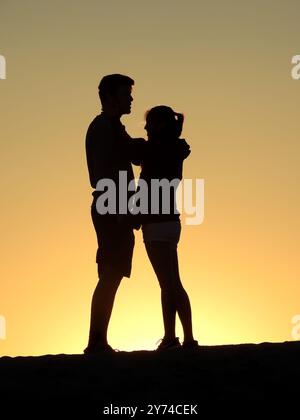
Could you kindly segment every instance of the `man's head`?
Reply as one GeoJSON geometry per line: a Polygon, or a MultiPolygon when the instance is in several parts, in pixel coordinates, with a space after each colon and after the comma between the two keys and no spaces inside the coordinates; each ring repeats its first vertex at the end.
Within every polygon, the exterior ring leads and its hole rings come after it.
{"type": "Polygon", "coordinates": [[[120,116],[124,114],[129,114],[131,111],[131,103],[133,99],[131,93],[132,87],[134,84],[134,80],[127,76],[119,74],[111,74],[103,77],[98,87],[100,100],[101,102],[103,111],[108,112],[113,115],[120,116]]]}

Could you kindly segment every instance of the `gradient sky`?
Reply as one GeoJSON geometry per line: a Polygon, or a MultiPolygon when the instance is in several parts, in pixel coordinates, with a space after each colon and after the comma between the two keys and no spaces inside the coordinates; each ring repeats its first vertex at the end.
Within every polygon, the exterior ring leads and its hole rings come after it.
{"type": "MultiPolygon", "coordinates": [[[[185,164],[184,173],[185,178],[205,178],[205,220],[200,226],[184,226],[179,249],[181,276],[192,303],[195,336],[202,345],[291,340],[292,316],[300,313],[299,224],[300,81],[291,79],[291,57],[300,53],[300,5],[298,1],[175,1],[74,1],[0,0],[0,53],[7,59],[7,79],[0,80],[1,156],[1,231],[0,314],[6,318],[7,338],[0,341],[0,354],[31,355],[50,353],[81,353],[87,341],[91,296],[97,281],[95,258],[96,240],[90,217],[91,190],[86,165],[84,143],[88,124],[99,111],[97,85],[103,75],[117,72],[127,74],[135,79],[133,113],[121,119],[132,136],[144,136],[144,112],[152,106],[166,104],[185,114],[184,136],[191,145],[192,154],[185,164]]],[[[152,349],[163,334],[159,287],[146,256],[140,232],[137,232],[132,278],[124,280],[118,293],[109,331],[110,344],[122,350],[152,349]]]]}

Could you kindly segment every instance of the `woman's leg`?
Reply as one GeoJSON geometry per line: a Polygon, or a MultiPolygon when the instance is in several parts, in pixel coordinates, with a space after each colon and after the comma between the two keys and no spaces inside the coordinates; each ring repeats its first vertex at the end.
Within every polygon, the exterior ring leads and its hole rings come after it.
{"type": "Polygon", "coordinates": [[[181,283],[179,272],[177,250],[168,242],[151,241],[153,242],[145,242],[147,252],[151,263],[157,276],[161,289],[161,295],[165,332],[165,338],[175,338],[175,326],[176,312],[177,310],[183,329],[185,342],[193,341],[191,308],[189,299],[187,294],[181,283]]]}
{"type": "Polygon", "coordinates": [[[172,256],[170,250],[169,242],[150,241],[152,242],[145,242],[145,245],[148,256],[159,282],[161,290],[161,298],[162,310],[165,334],[164,338],[167,340],[171,340],[176,337],[175,331],[176,307],[175,299],[170,278],[170,274],[172,270],[171,266],[172,264],[172,256]]]}
{"type": "Polygon", "coordinates": [[[172,254],[172,264],[173,272],[172,276],[175,293],[176,309],[178,313],[180,320],[182,324],[184,335],[184,342],[190,342],[194,340],[193,336],[192,325],[192,317],[190,301],[187,293],[183,287],[180,277],[179,270],[177,250],[176,248],[171,250],[172,254]]]}

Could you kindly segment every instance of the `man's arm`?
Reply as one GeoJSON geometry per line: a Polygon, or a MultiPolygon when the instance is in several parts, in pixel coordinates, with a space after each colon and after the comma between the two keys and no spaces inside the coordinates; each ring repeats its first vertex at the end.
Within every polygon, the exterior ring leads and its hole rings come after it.
{"type": "Polygon", "coordinates": [[[145,139],[141,138],[130,138],[129,145],[129,157],[131,162],[135,165],[141,165],[141,164],[145,157],[147,152],[147,142],[145,139]]]}
{"type": "Polygon", "coordinates": [[[146,152],[147,148],[147,143],[148,143],[145,139],[141,138],[132,138],[126,131],[124,126],[122,124],[122,134],[124,142],[124,151],[123,151],[126,155],[129,161],[135,165],[141,165],[142,162],[145,157],[146,152]]]}
{"type": "Polygon", "coordinates": [[[87,162],[89,173],[90,181],[92,188],[96,188],[96,185],[99,179],[108,177],[112,169],[111,166],[111,158],[113,150],[113,146],[112,135],[107,127],[103,124],[99,125],[99,124],[92,123],[89,128],[87,132],[86,139],[86,154],[87,162]]]}

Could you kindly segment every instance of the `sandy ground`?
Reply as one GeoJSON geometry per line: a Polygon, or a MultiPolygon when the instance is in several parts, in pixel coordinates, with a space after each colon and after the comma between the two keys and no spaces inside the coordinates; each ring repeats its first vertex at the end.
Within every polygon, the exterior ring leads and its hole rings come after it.
{"type": "Polygon", "coordinates": [[[143,417],[184,415],[190,417],[201,417],[204,407],[208,407],[212,410],[224,406],[236,406],[236,402],[240,402],[250,410],[255,404],[262,403],[273,408],[285,404],[298,406],[300,370],[300,342],[246,344],[226,346],[205,346],[195,350],[172,350],[162,353],[146,351],[124,352],[89,356],[60,354],[35,357],[0,357],[0,407],[3,412],[17,410],[23,414],[39,412],[42,419],[46,413],[52,413],[52,418],[60,418],[64,410],[70,415],[61,418],[73,418],[74,413],[86,413],[79,418],[98,418],[104,416],[143,417]]]}

